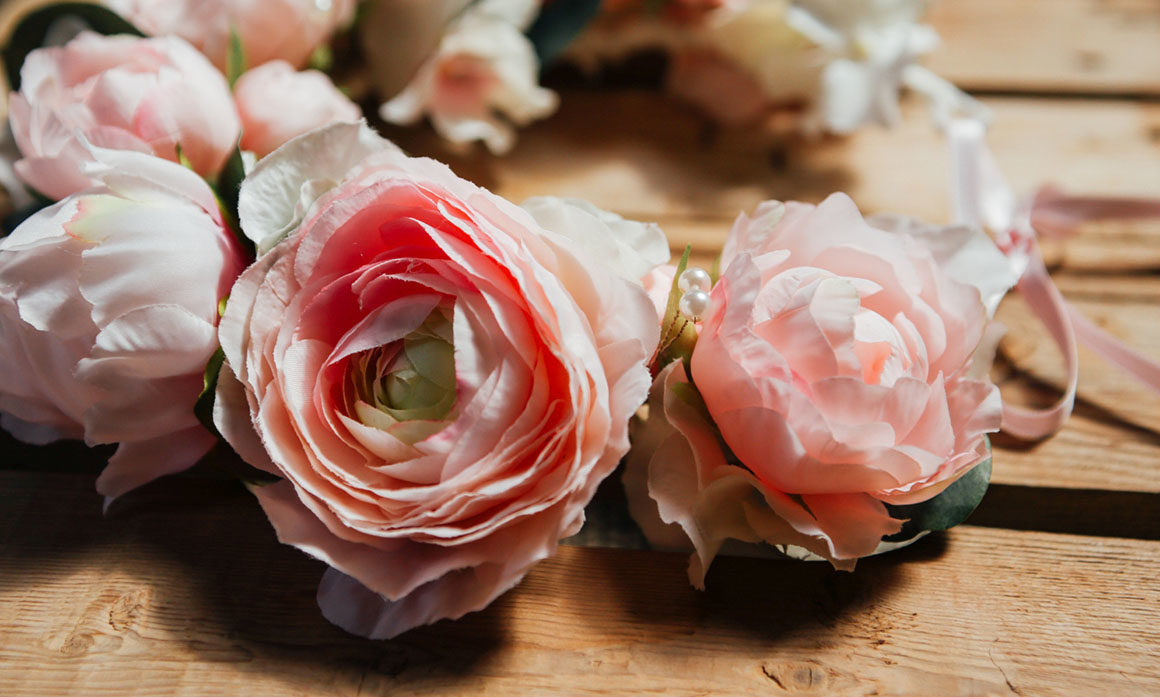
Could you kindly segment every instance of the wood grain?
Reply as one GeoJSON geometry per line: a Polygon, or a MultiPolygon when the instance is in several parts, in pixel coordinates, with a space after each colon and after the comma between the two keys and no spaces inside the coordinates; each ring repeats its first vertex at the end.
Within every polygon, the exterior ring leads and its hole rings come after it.
{"type": "Polygon", "coordinates": [[[865,560],[852,575],[831,571],[824,565],[732,558],[717,560],[703,594],[686,585],[683,556],[644,552],[569,548],[534,569],[522,585],[482,613],[412,632],[392,642],[369,642],[346,636],[319,617],[311,596],[322,566],[275,542],[254,501],[236,486],[207,482],[154,488],[125,500],[107,519],[100,516],[90,477],[0,472],[0,624],[0,692],[7,696],[71,694],[110,695],[259,695],[484,694],[763,695],[789,693],[840,695],[1113,695],[1159,693],[1160,591],[1154,580],[1160,542],[1095,538],[965,527],[887,557],[865,560]]]}
{"type": "Polygon", "coordinates": [[[1160,94],[1160,6],[1153,0],[940,0],[933,4],[926,20],[936,28],[943,41],[926,62],[931,69],[965,89],[1073,93],[1113,93],[1160,94]]]}
{"type": "MultiPolygon", "coordinates": [[[[867,128],[849,137],[807,139],[776,127],[746,131],[714,131],[700,117],[656,94],[640,91],[601,93],[576,91],[563,94],[560,112],[547,121],[525,128],[514,151],[501,159],[476,151],[466,156],[439,142],[428,128],[389,128],[386,133],[410,152],[448,161],[458,173],[516,202],[544,193],[580,197],[633,218],[660,221],[677,249],[688,243],[706,254],[719,248],[734,216],[766,199],[817,201],[836,191],[848,192],[865,212],[894,211],[936,222],[949,221],[949,160],[945,143],[920,104],[907,102],[903,122],[891,130],[867,128]],[[600,114],[600,125],[593,128],[593,114],[600,114]]],[[[1049,182],[1076,193],[1129,196],[1155,196],[1160,190],[1160,105],[1128,101],[998,98],[985,100],[996,116],[989,140],[1015,192],[1028,193],[1049,182]]],[[[1047,251],[1052,258],[1076,269],[1131,270],[1160,268],[1160,221],[1088,225],[1076,237],[1047,251]]]]}
{"type": "MultiPolygon", "coordinates": [[[[577,90],[563,93],[559,113],[522,131],[515,151],[499,159],[478,152],[466,157],[439,143],[427,129],[389,129],[388,134],[413,153],[436,155],[461,170],[462,174],[515,201],[547,191],[587,198],[603,206],[638,217],[728,218],[766,198],[817,201],[835,190],[847,191],[868,211],[892,210],[937,221],[947,219],[948,158],[944,140],[919,102],[907,101],[902,122],[892,129],[866,128],[848,137],[806,138],[776,127],[716,131],[694,113],[656,93],[634,90],[601,93],[577,90]],[[593,114],[600,114],[599,126],[593,126],[593,114]]],[[[1017,191],[1026,191],[1050,181],[1065,189],[1095,194],[1150,195],[1160,189],[1160,105],[1121,100],[1102,101],[1012,98],[985,99],[995,116],[989,139],[1004,172],[1017,191]]]]}

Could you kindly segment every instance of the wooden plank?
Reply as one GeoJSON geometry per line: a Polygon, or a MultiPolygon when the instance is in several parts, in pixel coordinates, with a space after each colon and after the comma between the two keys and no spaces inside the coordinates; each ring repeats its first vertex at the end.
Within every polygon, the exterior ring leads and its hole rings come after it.
{"type": "MultiPolygon", "coordinates": [[[[1152,431],[1134,428],[1117,419],[1109,419],[1105,414],[1081,401],[1064,429],[1042,442],[1029,444],[1001,435],[993,439],[995,450],[992,482],[999,484],[1033,487],[1160,493],[1160,438],[1152,431]]],[[[1012,398],[1018,391],[1014,385],[1002,385],[1005,398],[1012,398]]]]}
{"type": "MultiPolygon", "coordinates": [[[[439,142],[428,128],[387,128],[386,133],[411,152],[447,161],[462,175],[513,200],[546,194],[581,197],[630,217],[661,221],[678,248],[689,242],[707,253],[718,248],[736,214],[767,198],[818,201],[834,191],[847,191],[865,211],[896,211],[936,222],[948,220],[949,159],[944,141],[919,103],[907,103],[903,122],[893,129],[867,128],[847,138],[804,139],[776,126],[742,131],[711,131],[698,116],[656,94],[637,91],[602,93],[570,91],[562,95],[560,113],[523,131],[515,151],[499,159],[478,151],[466,155],[439,142]]],[[[985,100],[995,113],[990,142],[1015,192],[1027,193],[1048,182],[1077,193],[1129,196],[1157,196],[1160,191],[1160,104],[1120,101],[998,98],[985,100]]],[[[1086,226],[1081,234],[1051,252],[1071,268],[1125,270],[1160,268],[1160,222],[1086,226]]]]}
{"type": "Polygon", "coordinates": [[[312,593],[322,566],[277,543],[252,499],[237,487],[203,482],[151,489],[102,519],[89,477],[0,472],[0,624],[0,691],[5,695],[151,695],[476,694],[768,695],[789,692],[836,695],[1108,695],[1160,693],[1160,585],[1155,576],[1160,543],[963,527],[899,553],[862,562],[853,574],[834,572],[824,565],[724,557],[715,563],[704,594],[687,586],[684,556],[636,551],[564,548],[488,610],[383,642],[360,641],[330,626],[317,614],[312,593]]]}
{"type": "Polygon", "coordinates": [[[1154,0],[943,0],[933,3],[926,20],[938,30],[943,42],[925,61],[931,69],[965,89],[1073,93],[1160,94],[1160,7],[1154,0]]]}

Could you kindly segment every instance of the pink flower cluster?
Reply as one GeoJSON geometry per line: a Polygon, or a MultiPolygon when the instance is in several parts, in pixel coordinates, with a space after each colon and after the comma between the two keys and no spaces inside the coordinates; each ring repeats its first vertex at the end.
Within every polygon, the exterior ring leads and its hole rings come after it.
{"type": "MultiPolygon", "coordinates": [[[[258,65],[230,85],[213,63],[180,37],[106,37],[85,31],[64,45],[30,52],[11,100],[11,126],[21,155],[14,168],[29,187],[54,200],[0,241],[0,425],[21,440],[40,444],[67,437],[119,445],[96,484],[107,500],[196,463],[221,439],[268,480],[249,485],[282,540],[327,563],[317,598],[326,618],[357,635],[384,637],[485,607],[584,525],[586,504],[625,456],[631,511],[654,542],[695,548],[691,576],[697,585],[726,538],[800,548],[847,569],[903,526],[888,507],[930,501],[989,456],[985,434],[999,428],[999,392],[986,378],[985,331],[995,304],[1012,282],[1008,263],[980,231],[935,227],[899,218],[864,219],[850,200],[837,194],[818,206],[769,202],[738,220],[722,252],[722,277],[673,281],[667,241],[658,226],[630,221],[581,201],[544,197],[515,205],[458,177],[437,161],[407,156],[359,120],[360,112],[323,74],[295,68],[349,13],[348,3],[321,3],[267,36],[258,3],[205,4],[122,3],[144,27],[176,23],[220,64],[221,21],[233,21],[258,65]],[[674,328],[689,353],[666,366],[674,328]],[[699,294],[675,304],[678,288],[699,294]]],[[[438,104],[437,124],[503,148],[511,144],[508,126],[465,94],[479,87],[518,120],[555,105],[527,71],[531,46],[500,41],[530,21],[538,3],[480,3],[444,37],[441,52],[383,112],[404,120],[438,104]],[[446,71],[473,55],[465,93],[445,90],[446,71]],[[458,32],[475,23],[490,26],[485,42],[458,32]]]]}
{"type": "Polygon", "coordinates": [[[34,51],[25,66],[15,127],[30,185],[61,200],[31,216],[0,244],[0,408],[4,429],[33,443],[69,438],[120,445],[96,484],[109,501],[161,475],[184,470],[204,456],[216,440],[194,414],[215,349],[224,352],[211,418],[238,455],[280,481],[253,489],[281,538],[332,565],[318,596],[326,617],[360,635],[392,636],[410,627],[482,608],[583,525],[585,505],[628,450],[628,422],[648,394],[648,361],[660,328],[640,279],[670,255],[659,228],[627,221],[581,202],[537,198],[524,210],[462,180],[436,162],[408,157],[340,109],[287,107],[301,81],[312,96],[330,83],[272,61],[241,77],[232,97],[222,75],[181,39],[108,38],[85,32],[62,48],[34,51]],[[274,151],[251,167],[238,192],[237,230],[212,185],[239,131],[244,146],[274,151]],[[279,143],[314,120],[348,119],[279,143]],[[253,261],[236,236],[243,235],[260,253],[253,261]]]}

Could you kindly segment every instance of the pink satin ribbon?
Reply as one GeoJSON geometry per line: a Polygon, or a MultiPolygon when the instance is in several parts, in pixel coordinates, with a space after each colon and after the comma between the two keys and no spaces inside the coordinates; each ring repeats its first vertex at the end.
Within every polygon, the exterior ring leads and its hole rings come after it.
{"type": "Polygon", "coordinates": [[[1037,230],[1047,236],[1062,238],[1073,234],[1082,223],[1095,220],[1160,218],[1160,200],[1065,195],[1052,188],[1043,188],[1032,198],[1019,202],[1007,185],[985,141],[985,125],[971,118],[953,121],[947,129],[952,159],[952,200],[955,222],[981,226],[990,231],[997,245],[1004,251],[1020,279],[1016,287],[1034,313],[1039,317],[1060,349],[1068,372],[1063,396],[1051,408],[1035,409],[1004,403],[1002,430],[1023,439],[1040,439],[1053,433],[1063,426],[1073,409],[1078,379],[1078,341],[1151,388],[1160,392],[1160,363],[1150,360],[1092,323],[1063,298],[1048,274],[1037,241],[1037,230]]]}

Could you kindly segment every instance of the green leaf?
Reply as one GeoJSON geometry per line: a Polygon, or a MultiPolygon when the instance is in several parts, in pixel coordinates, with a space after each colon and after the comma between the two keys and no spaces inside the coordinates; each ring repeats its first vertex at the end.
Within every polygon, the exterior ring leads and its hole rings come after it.
{"type": "Polygon", "coordinates": [[[225,209],[235,221],[238,217],[238,201],[241,184],[246,175],[244,160],[240,146],[235,146],[218,176],[216,181],[215,190],[225,209]]]}
{"type": "Polygon", "coordinates": [[[246,58],[243,44],[240,36],[235,27],[231,26],[230,31],[225,73],[228,83],[232,89],[240,77],[246,70],[246,58]]]}
{"type": "Polygon", "coordinates": [[[256,251],[254,243],[241,232],[238,213],[238,202],[241,183],[246,176],[244,161],[240,147],[235,147],[219,174],[213,187],[219,206],[226,221],[250,259],[256,258],[256,251]]]}
{"type": "MultiPolygon", "coordinates": [[[[882,538],[887,541],[898,541],[910,539],[921,532],[946,530],[961,523],[969,517],[981,501],[988,487],[992,469],[992,457],[989,453],[988,457],[938,495],[925,502],[908,505],[886,505],[889,514],[896,519],[908,520],[898,534],[882,538]]],[[[987,446],[990,454],[989,440],[987,446]]]]}
{"type": "Polygon", "coordinates": [[[687,269],[692,246],[688,244],[677,266],[666,307],[666,311],[661,326],[661,335],[659,343],[650,365],[651,374],[655,377],[667,364],[675,360],[684,360],[687,369],[697,338],[697,331],[693,322],[681,315],[679,305],[682,292],[679,286],[680,275],[687,269]]]}
{"type": "Polygon", "coordinates": [[[323,72],[329,72],[334,65],[334,53],[331,47],[326,44],[321,44],[312,52],[308,60],[307,66],[311,69],[323,72]]]}
{"type": "Polygon", "coordinates": [[[691,245],[687,245],[678,263],[671,286],[666,306],[666,311],[662,326],[669,326],[674,320],[680,316],[679,309],[679,304],[682,292],[679,286],[679,279],[682,273],[687,269],[691,253],[691,245]]]}
{"type": "Polygon", "coordinates": [[[601,0],[555,0],[550,3],[545,3],[536,19],[526,32],[529,39],[534,46],[541,65],[545,65],[558,55],[600,11],[601,0]]]}
{"type": "Polygon", "coordinates": [[[180,143],[175,145],[177,162],[186,168],[192,171],[195,171],[192,163],[186,155],[180,143]]]}
{"type": "Polygon", "coordinates": [[[16,25],[0,52],[9,86],[14,92],[20,88],[20,70],[28,53],[43,46],[51,30],[58,21],[71,17],[81,21],[91,30],[104,35],[126,34],[145,37],[143,32],[115,13],[100,5],[82,2],[68,2],[50,5],[30,12],[16,25]]]}
{"type": "Polygon", "coordinates": [[[200,423],[211,433],[220,438],[221,436],[213,421],[213,411],[215,400],[216,386],[224,360],[224,351],[219,347],[209,359],[203,377],[203,389],[194,405],[194,412],[200,423]]]}

